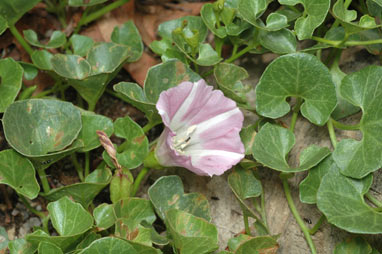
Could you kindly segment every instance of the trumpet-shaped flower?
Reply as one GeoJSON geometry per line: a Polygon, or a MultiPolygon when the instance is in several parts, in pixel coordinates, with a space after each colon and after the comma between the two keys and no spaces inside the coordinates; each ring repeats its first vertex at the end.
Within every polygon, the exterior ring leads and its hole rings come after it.
{"type": "Polygon", "coordinates": [[[164,166],[173,166],[186,168],[199,175],[220,175],[237,163],[244,157],[244,146],[240,138],[239,133],[242,127],[244,117],[234,101],[225,97],[221,91],[217,90],[213,90],[213,86],[208,86],[204,80],[200,80],[196,83],[188,82],[183,82],[177,86],[169,89],[161,93],[156,106],[165,126],[165,128],[159,139],[156,151],[156,156],[159,163],[164,166]]]}

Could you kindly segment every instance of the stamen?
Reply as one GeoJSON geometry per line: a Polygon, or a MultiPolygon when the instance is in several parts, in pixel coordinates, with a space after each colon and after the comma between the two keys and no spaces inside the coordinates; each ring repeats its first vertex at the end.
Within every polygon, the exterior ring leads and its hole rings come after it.
{"type": "Polygon", "coordinates": [[[180,133],[173,137],[172,140],[172,147],[178,152],[182,154],[184,154],[184,150],[188,145],[190,143],[192,134],[195,132],[197,125],[192,125],[187,129],[185,133],[180,133]]]}

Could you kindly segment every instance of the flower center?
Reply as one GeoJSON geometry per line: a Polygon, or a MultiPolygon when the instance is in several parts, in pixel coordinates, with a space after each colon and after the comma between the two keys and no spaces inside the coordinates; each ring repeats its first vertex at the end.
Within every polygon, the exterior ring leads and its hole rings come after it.
{"type": "Polygon", "coordinates": [[[191,140],[192,134],[195,132],[197,125],[193,125],[189,127],[184,131],[181,131],[177,133],[173,138],[172,136],[172,146],[178,153],[183,154],[184,154],[184,150],[189,144],[191,140]]]}

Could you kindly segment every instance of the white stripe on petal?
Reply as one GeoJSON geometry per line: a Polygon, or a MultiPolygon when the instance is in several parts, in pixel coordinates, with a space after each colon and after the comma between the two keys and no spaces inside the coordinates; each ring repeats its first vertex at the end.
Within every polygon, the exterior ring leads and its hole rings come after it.
{"type": "Polygon", "coordinates": [[[193,158],[197,158],[207,156],[219,156],[228,157],[232,159],[241,159],[245,156],[243,154],[239,153],[232,152],[221,150],[201,150],[191,149],[187,151],[186,155],[190,156],[193,158]]]}

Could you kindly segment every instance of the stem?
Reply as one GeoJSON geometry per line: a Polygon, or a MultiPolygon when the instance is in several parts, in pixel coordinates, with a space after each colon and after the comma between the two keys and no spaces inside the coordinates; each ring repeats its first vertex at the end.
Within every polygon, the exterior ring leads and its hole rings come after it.
{"type": "Polygon", "coordinates": [[[19,197],[22,202],[30,212],[31,212],[39,217],[40,217],[41,220],[43,225],[43,230],[48,233],[48,226],[49,216],[46,215],[42,212],[37,210],[31,206],[29,202],[23,195],[19,195],[19,197]]]}
{"type": "Polygon", "coordinates": [[[10,30],[12,34],[17,40],[30,56],[31,56],[34,51],[30,46],[25,40],[14,25],[9,25],[9,30],[10,30]]]}
{"type": "Polygon", "coordinates": [[[312,39],[317,41],[320,42],[331,45],[335,47],[339,47],[343,43],[344,46],[354,46],[365,45],[382,44],[382,39],[371,40],[365,41],[346,41],[346,42],[335,40],[330,40],[323,38],[315,36],[312,36],[312,39]]]}
{"type": "Polygon", "coordinates": [[[88,111],[94,112],[96,105],[96,103],[88,103],[88,111]]]}
{"type": "Polygon", "coordinates": [[[293,199],[291,195],[290,188],[289,186],[287,177],[282,177],[280,176],[283,186],[284,190],[287,200],[289,206],[292,213],[301,229],[302,230],[312,254],[317,254],[317,252],[314,244],[308,229],[304,223],[304,222],[300,216],[295,206],[293,199]]]}
{"type": "Polygon", "coordinates": [[[75,153],[71,154],[70,158],[77,172],[79,177],[82,182],[84,181],[84,177],[83,173],[84,171],[82,167],[79,163],[77,157],[75,153]]]}
{"type": "Polygon", "coordinates": [[[380,208],[382,208],[382,202],[377,199],[369,192],[368,191],[365,195],[367,198],[368,199],[377,207],[380,208]]]}
{"type": "Polygon", "coordinates": [[[244,223],[245,231],[247,235],[251,235],[251,231],[250,230],[248,216],[245,214],[243,214],[243,219],[244,223]]]}
{"type": "Polygon", "coordinates": [[[317,232],[321,225],[325,222],[326,218],[324,215],[321,215],[321,216],[317,222],[309,231],[310,234],[313,235],[317,232]]]}
{"type": "Polygon", "coordinates": [[[47,177],[44,169],[37,168],[37,171],[42,184],[43,189],[45,193],[48,193],[50,191],[50,187],[48,181],[47,182],[47,177]]]}
{"type": "Polygon", "coordinates": [[[85,173],[84,177],[86,178],[89,174],[90,170],[90,152],[85,152],[85,173]]]}
{"type": "Polygon", "coordinates": [[[142,127],[142,129],[144,132],[145,133],[149,132],[153,127],[159,124],[159,122],[155,122],[149,121],[146,125],[142,127]]]}
{"type": "Polygon", "coordinates": [[[268,230],[268,225],[267,220],[265,204],[265,196],[264,189],[262,189],[262,192],[260,197],[261,201],[261,212],[260,212],[263,222],[268,230]]]}
{"type": "Polygon", "coordinates": [[[210,69],[210,70],[200,75],[204,78],[204,79],[210,75],[214,72],[214,69],[210,69]]]}
{"type": "Polygon", "coordinates": [[[333,125],[333,120],[334,119],[330,118],[327,123],[327,127],[328,129],[331,142],[334,149],[336,148],[337,142],[336,136],[333,125]]]}
{"type": "Polygon", "coordinates": [[[348,130],[359,130],[360,128],[360,124],[354,125],[347,125],[339,122],[333,119],[331,119],[332,122],[335,128],[336,127],[337,129],[348,130]]]}
{"type": "Polygon", "coordinates": [[[291,120],[290,129],[293,133],[294,130],[298,115],[298,113],[299,113],[302,102],[302,98],[298,97],[295,105],[293,109],[292,119],[291,120]]]}
{"type": "Polygon", "coordinates": [[[243,55],[248,52],[252,49],[253,49],[253,46],[249,45],[248,46],[237,53],[226,60],[224,61],[227,63],[231,63],[243,55]]]}
{"type": "Polygon", "coordinates": [[[149,171],[149,168],[143,167],[139,173],[134,181],[133,187],[132,196],[135,196],[139,188],[142,181],[145,176],[149,171]]]}
{"type": "Polygon", "coordinates": [[[221,58],[222,48],[224,44],[224,40],[218,37],[215,37],[215,49],[218,54],[219,58],[220,56],[221,58]]]}

